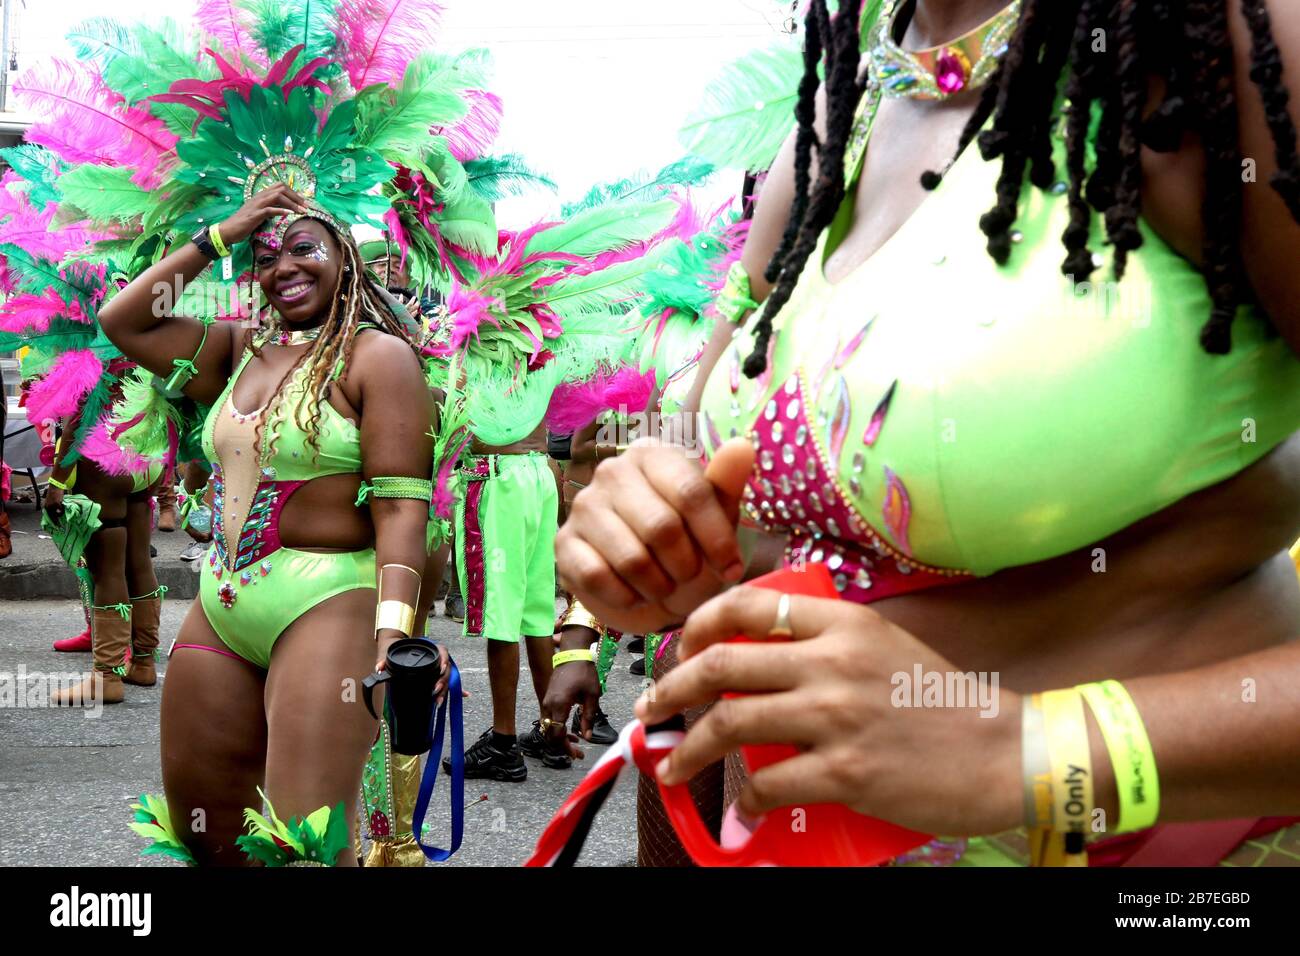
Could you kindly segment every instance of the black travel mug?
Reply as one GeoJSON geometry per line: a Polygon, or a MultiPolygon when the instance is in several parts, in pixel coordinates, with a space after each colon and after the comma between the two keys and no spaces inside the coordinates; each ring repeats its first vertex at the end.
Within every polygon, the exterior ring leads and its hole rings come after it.
{"type": "Polygon", "coordinates": [[[432,743],[432,720],[435,708],[434,689],[441,675],[440,657],[436,646],[424,640],[406,637],[395,642],[388,650],[385,670],[369,675],[363,679],[363,695],[368,711],[379,720],[373,702],[373,689],[380,684],[387,684],[388,696],[386,711],[393,752],[408,755],[418,755],[428,752],[432,743]]]}

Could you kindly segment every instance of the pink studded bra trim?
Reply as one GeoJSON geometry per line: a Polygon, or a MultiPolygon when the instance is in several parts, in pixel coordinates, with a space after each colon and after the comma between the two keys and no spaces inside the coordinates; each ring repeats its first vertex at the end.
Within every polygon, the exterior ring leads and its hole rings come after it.
{"type": "MultiPolygon", "coordinates": [[[[794,568],[806,563],[825,563],[841,596],[857,603],[868,603],[910,592],[971,580],[969,572],[926,565],[911,558],[907,533],[911,506],[902,480],[885,465],[873,465],[885,487],[881,521],[898,547],[857,513],[839,482],[838,468],[828,468],[828,455],[807,415],[807,396],[797,372],[771,397],[749,432],[756,451],[754,472],[744,491],[743,516],[758,526],[787,537],[786,563],[794,568]]],[[[866,453],[855,451],[849,482],[852,495],[858,495],[868,469],[866,453]]],[[[835,409],[827,423],[831,439],[842,451],[843,441],[836,441],[838,418],[848,419],[847,410],[835,409]]],[[[715,425],[705,412],[705,426],[716,446],[719,437],[715,425]]]]}

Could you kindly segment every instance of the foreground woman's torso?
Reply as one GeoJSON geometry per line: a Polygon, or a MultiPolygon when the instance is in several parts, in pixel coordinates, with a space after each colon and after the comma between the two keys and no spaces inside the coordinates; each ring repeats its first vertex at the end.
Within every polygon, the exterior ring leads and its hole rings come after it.
{"type": "MultiPolygon", "coordinates": [[[[904,195],[921,169],[942,164],[942,147],[920,156],[915,146],[964,119],[935,112],[929,131],[902,123],[876,128],[853,223],[830,259],[833,286],[822,273],[825,238],[805,267],[799,287],[777,320],[768,373],[751,382],[738,371],[750,344],[743,333],[715,365],[702,402],[705,450],[735,434],[759,435],[758,460],[749,503],[751,518],[799,543],[808,557],[840,563],[844,596],[860,601],[898,593],[875,606],[963,666],[998,670],[1029,685],[1186,666],[1288,638],[1300,617],[1294,573],[1280,553],[1300,526],[1300,461],[1282,441],[1300,424],[1300,364],[1257,313],[1242,311],[1230,356],[1206,356],[1196,338],[1209,307],[1201,275],[1144,222],[1145,247],[1132,256],[1124,282],[1112,283],[1109,252],[1093,234],[1102,264],[1081,296],[1060,273],[1067,198],[1058,191],[1025,190],[1010,264],[1001,269],[988,257],[976,222],[993,201],[998,164],[986,164],[970,149],[919,208],[904,195]],[[927,577],[962,581],[958,585],[903,593],[927,577]]],[[[1178,218],[1157,203],[1147,212],[1154,223],[1178,218]]]]}

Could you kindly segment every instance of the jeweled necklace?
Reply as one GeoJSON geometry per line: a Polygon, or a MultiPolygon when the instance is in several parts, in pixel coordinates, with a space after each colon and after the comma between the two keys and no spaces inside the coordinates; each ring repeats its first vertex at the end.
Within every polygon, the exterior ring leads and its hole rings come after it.
{"type": "Polygon", "coordinates": [[[282,328],[278,323],[271,328],[269,341],[273,344],[284,346],[295,346],[310,343],[319,339],[323,329],[323,324],[309,329],[301,330],[291,330],[282,328]]]}
{"type": "Polygon", "coordinates": [[[932,100],[942,100],[961,92],[984,84],[992,76],[1019,20],[1021,1],[1015,0],[975,29],[947,43],[917,51],[904,51],[895,39],[897,19],[905,0],[890,0],[876,24],[869,52],[871,76],[885,96],[932,100]]]}

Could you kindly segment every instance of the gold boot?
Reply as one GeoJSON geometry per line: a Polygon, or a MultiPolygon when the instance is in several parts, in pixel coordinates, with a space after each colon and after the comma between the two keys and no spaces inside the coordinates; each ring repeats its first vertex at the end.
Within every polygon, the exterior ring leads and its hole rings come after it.
{"type": "Polygon", "coordinates": [[[138,686],[154,686],[157,681],[155,653],[159,643],[161,604],[160,590],[148,596],[131,600],[131,660],[123,679],[125,683],[138,686]]]}
{"type": "Polygon", "coordinates": [[[92,631],[94,667],[91,675],[79,684],[67,689],[53,692],[49,697],[54,706],[90,706],[117,703],[124,699],[124,687],[121,674],[124,670],[125,652],[131,641],[131,616],[129,603],[113,606],[93,608],[92,631]]]}

